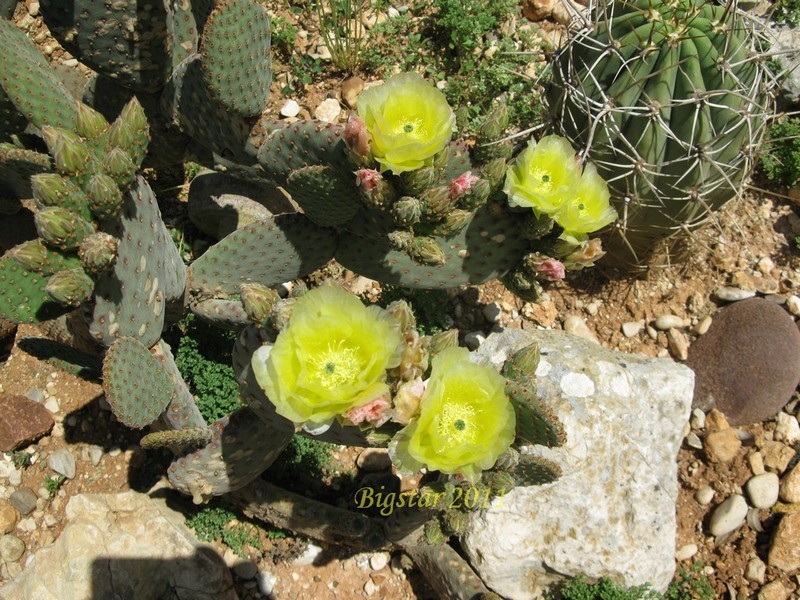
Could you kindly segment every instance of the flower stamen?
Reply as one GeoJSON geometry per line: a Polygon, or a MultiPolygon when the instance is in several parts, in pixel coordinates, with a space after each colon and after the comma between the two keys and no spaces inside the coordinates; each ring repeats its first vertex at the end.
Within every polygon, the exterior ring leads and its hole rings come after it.
{"type": "Polygon", "coordinates": [[[345,340],[340,340],[334,344],[332,341],[324,352],[310,360],[312,368],[312,377],[318,381],[324,386],[330,389],[334,388],[346,382],[351,381],[358,375],[360,368],[360,363],[357,355],[358,347],[354,348],[344,347],[345,340]]]}
{"type": "Polygon", "coordinates": [[[438,426],[439,434],[454,446],[464,444],[473,443],[475,439],[477,431],[475,424],[475,420],[476,412],[473,406],[467,405],[462,403],[446,402],[441,413],[438,426]]]}

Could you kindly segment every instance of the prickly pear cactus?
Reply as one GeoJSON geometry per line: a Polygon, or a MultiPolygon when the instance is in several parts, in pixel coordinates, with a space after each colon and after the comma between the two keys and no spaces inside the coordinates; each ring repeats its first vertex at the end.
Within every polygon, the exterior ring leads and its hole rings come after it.
{"type": "Polygon", "coordinates": [[[546,97],[554,129],[570,140],[610,184],[612,200],[620,215],[619,227],[605,246],[614,262],[622,266],[642,266],[656,240],[698,227],[725,203],[738,195],[752,165],[752,155],[762,139],[766,122],[773,113],[770,75],[759,55],[763,44],[751,21],[741,14],[734,1],[723,5],[697,0],[600,0],[588,25],[574,34],[552,61],[552,77],[546,97]]]}

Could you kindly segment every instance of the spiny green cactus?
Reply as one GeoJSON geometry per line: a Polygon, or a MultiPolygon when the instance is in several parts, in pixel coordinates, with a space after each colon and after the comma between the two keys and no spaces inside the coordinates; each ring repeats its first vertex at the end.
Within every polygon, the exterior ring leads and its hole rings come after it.
{"type": "Polygon", "coordinates": [[[728,201],[739,194],[774,107],[769,90],[771,76],[759,56],[761,43],[752,23],[730,2],[723,6],[700,0],[607,0],[598,3],[590,24],[575,34],[553,59],[552,78],[546,98],[555,131],[567,137],[590,160],[611,188],[612,200],[620,215],[620,226],[605,245],[611,259],[620,266],[643,266],[656,241],[676,233],[696,228],[728,201]]]}

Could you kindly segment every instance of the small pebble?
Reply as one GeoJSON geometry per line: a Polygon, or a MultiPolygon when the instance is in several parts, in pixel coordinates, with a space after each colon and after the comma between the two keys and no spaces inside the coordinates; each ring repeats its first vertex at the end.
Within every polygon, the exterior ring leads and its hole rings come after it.
{"type": "Polygon", "coordinates": [[[11,504],[20,514],[25,516],[28,515],[37,508],[37,502],[38,498],[36,493],[31,489],[27,487],[21,487],[12,493],[8,500],[11,504]]]}
{"type": "Polygon", "coordinates": [[[375,571],[379,571],[385,567],[390,562],[391,556],[388,552],[379,552],[372,555],[369,560],[371,568],[375,571]]]}
{"type": "Polygon", "coordinates": [[[764,473],[765,469],[764,465],[763,458],[760,452],[756,451],[748,454],[747,459],[751,472],[755,475],[760,475],[764,473]]]}
{"type": "Polygon", "coordinates": [[[755,296],[755,291],[745,290],[739,288],[726,286],[718,289],[714,292],[714,295],[718,300],[732,302],[744,300],[755,296]]]}
{"type": "Polygon", "coordinates": [[[260,592],[270,598],[274,590],[275,585],[277,581],[277,577],[271,573],[266,571],[259,571],[255,578],[260,592]]]}
{"type": "Polygon", "coordinates": [[[656,329],[650,325],[646,325],[646,331],[648,335],[651,339],[655,341],[658,337],[658,333],[656,329]]]}
{"type": "Polygon", "coordinates": [[[680,328],[684,326],[684,321],[682,318],[675,315],[668,314],[659,316],[654,320],[654,325],[657,330],[666,331],[673,328],[680,328]]]}
{"type": "Polygon", "coordinates": [[[9,533],[14,530],[19,516],[16,509],[14,507],[4,500],[0,500],[0,535],[4,535],[9,533]]]}
{"type": "Polygon", "coordinates": [[[498,302],[493,302],[483,307],[482,313],[484,317],[488,322],[492,323],[496,323],[500,322],[503,313],[503,309],[498,302]]]}
{"type": "Polygon", "coordinates": [[[298,557],[292,561],[292,564],[298,566],[303,566],[312,564],[317,557],[322,551],[321,547],[315,544],[309,543],[307,546],[305,551],[298,557]]]}
{"type": "Polygon", "coordinates": [[[786,304],[787,308],[791,314],[796,315],[800,315],[800,298],[796,295],[790,295],[786,300],[786,304]]]}
{"type": "Polygon", "coordinates": [[[299,114],[300,110],[300,105],[294,100],[288,100],[283,106],[280,110],[280,114],[284,117],[295,117],[299,114]]]}
{"type": "Polygon", "coordinates": [[[582,318],[576,315],[570,315],[565,318],[563,325],[564,331],[571,334],[593,342],[599,344],[599,341],[594,333],[582,318]]]}
{"type": "Polygon", "coordinates": [[[702,449],[703,445],[702,442],[695,432],[690,431],[685,437],[685,441],[689,447],[697,449],[702,449]]]}
{"type": "Polygon", "coordinates": [[[31,533],[37,529],[37,524],[34,518],[28,517],[29,518],[22,519],[18,522],[17,527],[18,530],[28,533],[31,533]]]}
{"type": "Polygon", "coordinates": [[[328,98],[318,105],[315,111],[315,117],[321,121],[329,123],[335,123],[341,113],[341,107],[338,101],[334,98],[328,98]]]}
{"type": "Polygon", "coordinates": [[[364,88],[364,80],[357,76],[349,78],[343,82],[341,92],[343,101],[346,103],[349,108],[354,109],[357,107],[357,97],[364,88]]]}
{"type": "Polygon", "coordinates": [[[66,448],[61,448],[48,455],[47,462],[48,467],[57,473],[62,475],[69,479],[73,479],[76,474],[76,463],[75,458],[71,452],[66,448]]]}
{"type": "Polygon", "coordinates": [[[763,509],[771,508],[778,500],[780,485],[779,477],[774,473],[769,472],[754,476],[746,482],[744,488],[751,505],[756,508],[763,509]]]}
{"type": "Polygon", "coordinates": [[[8,563],[15,562],[21,558],[25,550],[25,545],[23,541],[9,533],[0,537],[0,562],[4,562],[8,563]]]}
{"type": "Polygon", "coordinates": [[[712,536],[720,536],[734,531],[744,523],[748,512],[748,507],[744,497],[738,494],[733,494],[714,509],[709,522],[709,530],[712,536]]]}
{"type": "Polygon", "coordinates": [[[379,587],[372,579],[368,579],[364,585],[364,592],[368,597],[374,595],[378,591],[379,587]]]}
{"type": "Polygon", "coordinates": [[[688,343],[684,334],[676,329],[672,328],[667,331],[667,338],[670,351],[674,358],[684,361],[688,358],[688,343]]]}
{"type": "Polygon", "coordinates": [[[589,315],[593,316],[598,314],[600,306],[603,305],[601,301],[596,300],[589,303],[584,307],[584,311],[589,315]]]}
{"type": "Polygon", "coordinates": [[[690,418],[691,426],[695,429],[703,429],[705,425],[705,413],[699,408],[693,409],[691,419],[690,418]]]}
{"type": "Polygon", "coordinates": [[[759,557],[753,557],[748,563],[745,570],[744,577],[749,581],[760,584],[764,583],[766,575],[766,565],[759,557]]]}
{"type": "Polygon", "coordinates": [[[773,439],[779,441],[792,445],[795,441],[800,440],[800,424],[795,416],[780,411],[776,416],[776,426],[773,439]]]}
{"type": "Polygon", "coordinates": [[[699,504],[704,506],[709,504],[713,499],[715,492],[713,488],[709,486],[705,486],[695,492],[695,498],[699,504]]]}
{"type": "Polygon", "coordinates": [[[473,331],[465,334],[464,339],[464,343],[467,348],[471,350],[477,350],[480,346],[486,339],[485,335],[480,331],[473,331]]]}
{"type": "Polygon", "coordinates": [[[797,463],[783,478],[781,484],[780,497],[785,501],[791,503],[796,503],[800,502],[800,463],[797,463]]]}
{"type": "Polygon", "coordinates": [[[91,445],[88,449],[88,457],[94,467],[98,466],[102,458],[103,454],[103,449],[99,446],[95,445],[91,445]]]}
{"type": "Polygon", "coordinates": [[[624,336],[628,338],[634,337],[640,333],[644,326],[644,324],[641,320],[636,322],[629,322],[623,323],[621,327],[624,336]]]}
{"type": "Polygon", "coordinates": [[[698,546],[692,543],[683,546],[676,551],[675,558],[676,560],[681,561],[687,560],[691,558],[697,554],[698,550],[698,546]]]}
{"type": "Polygon", "coordinates": [[[697,323],[691,331],[696,335],[703,335],[707,332],[711,325],[713,320],[711,316],[706,316],[701,319],[697,323]]]}
{"type": "Polygon", "coordinates": [[[758,593],[757,600],[789,600],[790,594],[789,590],[785,587],[781,581],[775,580],[768,583],[761,588],[758,593]]]}

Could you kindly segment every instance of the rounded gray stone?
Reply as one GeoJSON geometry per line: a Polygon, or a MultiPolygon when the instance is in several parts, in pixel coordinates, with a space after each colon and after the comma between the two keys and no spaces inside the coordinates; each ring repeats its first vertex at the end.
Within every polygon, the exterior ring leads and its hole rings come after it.
{"type": "Polygon", "coordinates": [[[775,473],[767,472],[750,478],[745,484],[745,491],[750,502],[753,507],[761,509],[766,509],[770,508],[777,502],[780,488],[780,479],[775,473]]]}
{"type": "Polygon", "coordinates": [[[60,448],[48,456],[47,461],[48,467],[57,473],[64,476],[69,479],[73,479],[76,474],[76,461],[74,456],[67,448],[60,448]]]}
{"type": "Polygon", "coordinates": [[[25,551],[25,543],[15,536],[8,534],[0,537],[0,561],[8,563],[13,563],[20,559],[25,551]]]}
{"type": "Polygon", "coordinates": [[[38,497],[36,493],[31,489],[27,487],[22,487],[12,493],[9,498],[9,501],[13,507],[23,515],[28,515],[36,509],[38,497]]]}
{"type": "Polygon", "coordinates": [[[744,497],[738,494],[734,494],[721,503],[712,513],[709,524],[709,530],[712,535],[719,536],[729,533],[735,530],[744,523],[748,512],[748,507],[744,497]]]}

